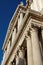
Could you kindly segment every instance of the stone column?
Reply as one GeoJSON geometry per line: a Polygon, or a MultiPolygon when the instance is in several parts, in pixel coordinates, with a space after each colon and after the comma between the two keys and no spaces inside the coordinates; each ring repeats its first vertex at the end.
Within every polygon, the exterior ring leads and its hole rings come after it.
{"type": "Polygon", "coordinates": [[[41,32],[42,38],[42,57],[43,55],[43,28],[41,32]]]}
{"type": "Polygon", "coordinates": [[[32,44],[33,56],[34,65],[42,65],[42,60],[40,50],[39,43],[38,34],[38,30],[35,28],[36,29],[32,28],[31,33],[32,44]]]}
{"type": "Polygon", "coordinates": [[[27,39],[27,58],[28,62],[27,60],[28,64],[29,65],[33,65],[33,61],[32,54],[32,45],[30,36],[27,36],[26,41],[27,39]]]}

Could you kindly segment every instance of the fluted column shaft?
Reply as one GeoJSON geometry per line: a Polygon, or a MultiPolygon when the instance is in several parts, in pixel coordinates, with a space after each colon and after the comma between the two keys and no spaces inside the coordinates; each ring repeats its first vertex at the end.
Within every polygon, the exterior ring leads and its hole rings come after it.
{"type": "Polygon", "coordinates": [[[29,36],[26,38],[27,42],[27,58],[28,62],[27,60],[28,64],[29,65],[33,65],[32,53],[32,45],[30,36],[29,36]]]}
{"type": "Polygon", "coordinates": [[[33,57],[34,65],[42,65],[42,60],[40,50],[39,43],[38,34],[38,30],[33,28],[32,27],[31,34],[32,43],[33,51],[33,57]]]}

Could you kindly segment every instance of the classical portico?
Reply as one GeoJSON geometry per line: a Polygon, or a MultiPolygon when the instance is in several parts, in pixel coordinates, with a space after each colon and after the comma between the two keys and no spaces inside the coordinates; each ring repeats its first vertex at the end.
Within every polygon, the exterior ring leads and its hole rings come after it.
{"type": "Polygon", "coordinates": [[[43,9],[43,7],[41,3],[42,3],[42,0],[39,1],[39,0],[38,1],[38,3],[37,0],[36,1],[34,0],[29,0],[31,1],[27,0],[26,1],[26,6],[23,5],[23,3],[19,4],[9,24],[9,25],[5,39],[3,46],[3,48],[2,48],[4,52],[2,63],[1,65],[43,65],[43,13],[42,15],[43,12],[41,12],[41,9],[43,9]]]}

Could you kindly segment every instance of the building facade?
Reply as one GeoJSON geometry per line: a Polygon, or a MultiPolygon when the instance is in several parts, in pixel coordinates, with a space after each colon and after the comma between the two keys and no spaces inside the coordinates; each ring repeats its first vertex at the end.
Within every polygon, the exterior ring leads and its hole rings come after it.
{"type": "Polygon", "coordinates": [[[43,0],[26,0],[26,6],[23,5],[23,3],[19,4],[9,24],[9,25],[6,36],[4,42],[3,47],[2,48],[4,52],[3,59],[1,65],[43,65],[43,0]]]}

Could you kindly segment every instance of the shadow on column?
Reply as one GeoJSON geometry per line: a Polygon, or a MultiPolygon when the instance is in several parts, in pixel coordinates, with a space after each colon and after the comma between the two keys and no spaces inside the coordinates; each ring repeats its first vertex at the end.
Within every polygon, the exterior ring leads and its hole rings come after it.
{"type": "Polygon", "coordinates": [[[43,62],[43,41],[42,37],[41,28],[39,28],[38,33],[39,40],[40,44],[39,43],[40,46],[40,48],[42,59],[43,62]]]}

